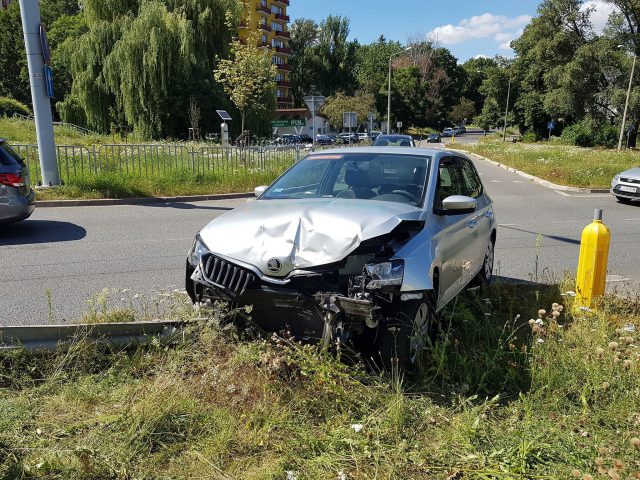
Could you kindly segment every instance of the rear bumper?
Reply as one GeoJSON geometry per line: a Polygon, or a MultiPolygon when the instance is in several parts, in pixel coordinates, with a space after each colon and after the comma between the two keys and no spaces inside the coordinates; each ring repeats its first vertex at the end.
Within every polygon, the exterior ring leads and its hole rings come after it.
{"type": "Polygon", "coordinates": [[[31,191],[28,197],[14,196],[0,198],[0,224],[4,224],[18,222],[29,218],[35,209],[35,192],[31,191]]]}

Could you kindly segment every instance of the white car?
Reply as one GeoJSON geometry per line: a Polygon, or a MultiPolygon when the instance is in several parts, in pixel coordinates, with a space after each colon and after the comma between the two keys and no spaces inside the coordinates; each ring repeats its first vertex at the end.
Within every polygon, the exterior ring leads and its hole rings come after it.
{"type": "Polygon", "coordinates": [[[371,138],[371,136],[366,132],[359,132],[358,135],[360,141],[369,141],[371,138]]]}
{"type": "Polygon", "coordinates": [[[630,202],[636,200],[640,200],[640,167],[635,167],[619,174],[615,175],[611,184],[611,192],[619,202],[630,202]]]}
{"type": "Polygon", "coordinates": [[[186,289],[194,303],[226,302],[234,306],[252,306],[251,319],[264,330],[277,332],[285,330],[303,340],[347,344],[364,345],[379,354],[387,365],[397,358],[405,367],[417,364],[438,312],[474,280],[486,284],[492,277],[497,226],[491,198],[487,195],[472,161],[462,153],[444,150],[392,147],[332,149],[313,153],[294,165],[269,187],[257,187],[258,200],[217,217],[200,231],[186,261],[186,289]]]}

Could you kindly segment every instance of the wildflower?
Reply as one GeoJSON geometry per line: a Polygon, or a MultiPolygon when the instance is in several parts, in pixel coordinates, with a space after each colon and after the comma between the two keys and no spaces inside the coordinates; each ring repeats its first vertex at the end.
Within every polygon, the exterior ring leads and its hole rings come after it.
{"type": "Polygon", "coordinates": [[[607,471],[608,476],[613,480],[620,480],[620,476],[617,472],[615,468],[612,468],[607,471]]]}
{"type": "Polygon", "coordinates": [[[552,305],[552,311],[556,311],[559,306],[559,304],[554,302],[552,305]]]}
{"type": "Polygon", "coordinates": [[[297,480],[297,478],[294,471],[287,471],[287,480],[297,480]]]}
{"type": "Polygon", "coordinates": [[[533,326],[535,324],[535,320],[534,319],[530,319],[528,323],[529,323],[529,325],[533,326]]]}
{"type": "Polygon", "coordinates": [[[346,475],[343,471],[339,471],[338,474],[338,480],[347,480],[347,476],[346,475]]]}
{"type": "Polygon", "coordinates": [[[541,308],[538,312],[538,317],[542,317],[546,315],[546,310],[542,309],[541,308]]]}
{"type": "Polygon", "coordinates": [[[556,310],[557,311],[553,311],[551,315],[554,319],[558,319],[559,318],[561,314],[560,312],[556,310]]]}
{"type": "Polygon", "coordinates": [[[596,353],[599,358],[600,358],[604,355],[605,351],[603,348],[599,347],[596,349],[596,353]]]}
{"type": "Polygon", "coordinates": [[[543,320],[540,318],[538,318],[535,322],[535,324],[543,326],[544,324],[543,320]]]}
{"type": "Polygon", "coordinates": [[[588,307],[584,306],[580,306],[579,309],[581,311],[588,312],[592,312],[592,310],[588,307]]]}
{"type": "Polygon", "coordinates": [[[613,464],[615,468],[620,470],[624,469],[624,464],[621,460],[617,459],[613,459],[613,464]]]}
{"type": "Polygon", "coordinates": [[[624,364],[624,368],[629,369],[631,368],[632,364],[631,360],[625,360],[623,366],[624,364]]]}
{"type": "MultiPolygon", "coordinates": [[[[602,387],[605,390],[609,389],[610,385],[608,382],[603,382],[602,387]]],[[[598,458],[597,460],[596,458],[596,464],[597,462],[598,458]]]]}
{"type": "Polygon", "coordinates": [[[351,427],[357,434],[363,430],[363,425],[361,424],[352,424],[351,427]]]}
{"type": "Polygon", "coordinates": [[[634,437],[630,439],[630,443],[636,448],[640,449],[640,438],[634,437]]]}
{"type": "Polygon", "coordinates": [[[608,345],[609,349],[612,351],[618,350],[617,349],[619,345],[617,342],[610,342],[608,345]]]}
{"type": "Polygon", "coordinates": [[[598,466],[597,469],[598,472],[603,475],[607,474],[607,469],[602,466],[598,466]]]}
{"type": "Polygon", "coordinates": [[[544,339],[541,338],[540,337],[537,341],[538,344],[542,344],[544,343],[544,339]]]}
{"type": "Polygon", "coordinates": [[[582,478],[582,480],[593,480],[593,476],[589,474],[585,474],[582,478]]]}
{"type": "Polygon", "coordinates": [[[577,469],[573,469],[571,473],[576,478],[580,478],[582,476],[581,472],[577,469]]]}
{"type": "Polygon", "coordinates": [[[631,324],[630,324],[623,326],[622,330],[628,333],[632,333],[636,331],[635,325],[631,324]]]}
{"type": "MultiPolygon", "coordinates": [[[[599,447],[598,450],[601,455],[608,455],[610,454],[610,450],[608,448],[604,447],[599,447]]],[[[604,460],[601,461],[603,462],[599,464],[602,464],[604,463],[604,460]]]]}

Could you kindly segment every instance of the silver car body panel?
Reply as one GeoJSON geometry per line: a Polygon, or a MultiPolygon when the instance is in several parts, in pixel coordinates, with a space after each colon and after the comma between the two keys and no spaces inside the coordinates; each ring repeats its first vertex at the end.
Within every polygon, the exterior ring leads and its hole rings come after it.
{"type": "MultiPolygon", "coordinates": [[[[441,308],[466,286],[482,268],[486,249],[496,226],[491,198],[484,191],[477,200],[477,208],[472,212],[453,215],[443,215],[434,212],[434,201],[440,161],[446,158],[470,159],[459,152],[439,149],[391,147],[357,148],[357,153],[395,153],[401,155],[423,155],[431,158],[427,188],[423,204],[419,207],[398,203],[348,199],[258,200],[216,218],[199,233],[211,252],[255,272],[262,280],[281,285],[286,284],[293,275],[304,274],[304,268],[322,266],[343,260],[364,241],[390,233],[404,220],[424,221],[424,228],[403,245],[390,260],[401,259],[405,265],[401,292],[422,292],[434,289],[434,271],[439,271],[438,308],[441,308]],[[280,271],[274,272],[268,268],[271,259],[278,259],[281,264],[280,271]]],[[[346,149],[322,150],[322,154],[344,154],[346,149]]]]}

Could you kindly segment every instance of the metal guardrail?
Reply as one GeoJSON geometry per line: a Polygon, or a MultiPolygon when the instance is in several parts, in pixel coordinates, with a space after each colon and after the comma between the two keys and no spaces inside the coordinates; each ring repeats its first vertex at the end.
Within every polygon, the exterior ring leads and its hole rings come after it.
{"type": "Polygon", "coordinates": [[[32,353],[45,352],[54,352],[62,347],[68,346],[78,341],[94,343],[101,343],[116,346],[123,346],[148,343],[154,339],[166,343],[176,342],[182,338],[187,321],[151,321],[145,322],[90,324],[19,326],[0,326],[0,353],[12,350],[24,349],[32,353]]]}
{"type": "MultiPolygon", "coordinates": [[[[244,172],[266,171],[280,173],[300,160],[307,152],[307,148],[300,146],[252,146],[248,147],[192,146],[176,144],[106,144],[87,147],[82,146],[60,145],[56,146],[60,177],[65,183],[75,180],[103,174],[116,173],[144,178],[148,178],[167,173],[188,173],[196,175],[204,175],[208,174],[227,175],[244,172]]],[[[40,184],[41,178],[37,145],[11,144],[19,155],[24,158],[29,166],[33,183],[40,184]]]]}

